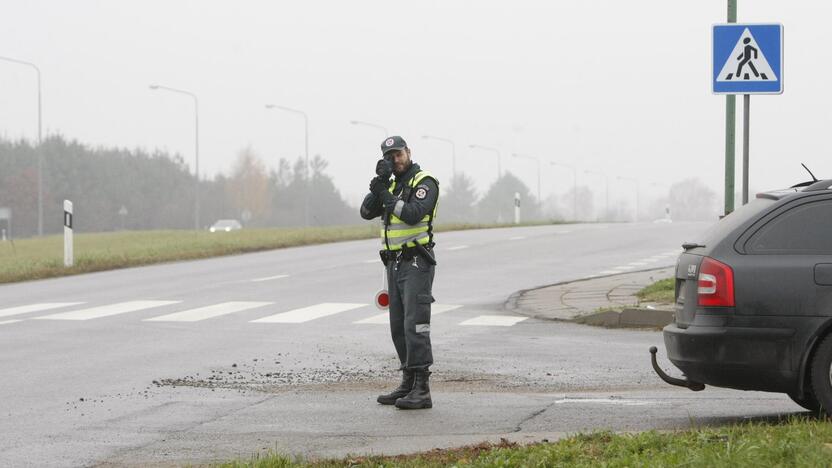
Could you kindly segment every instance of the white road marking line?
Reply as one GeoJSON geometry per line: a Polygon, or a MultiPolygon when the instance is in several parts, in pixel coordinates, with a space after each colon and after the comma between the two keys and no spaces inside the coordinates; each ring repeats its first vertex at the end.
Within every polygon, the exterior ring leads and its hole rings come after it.
{"type": "Polygon", "coordinates": [[[577,398],[566,398],[555,401],[555,404],[573,403],[586,404],[609,404],[627,406],[640,406],[649,405],[651,402],[636,400],[614,399],[607,399],[589,398],[585,399],[577,398]]]}
{"type": "Polygon", "coordinates": [[[389,312],[378,314],[352,323],[356,324],[389,324],[389,312]]]}
{"type": "Polygon", "coordinates": [[[253,282],[263,282],[268,281],[285,278],[289,276],[289,275],[284,274],[282,275],[277,275],[273,276],[254,279],[250,280],[253,282]]]}
{"type": "Polygon", "coordinates": [[[436,315],[451,311],[458,309],[462,307],[461,305],[443,304],[439,304],[433,303],[431,309],[431,314],[436,315]]]}
{"type": "Polygon", "coordinates": [[[244,302],[226,302],[188,310],[146,319],[143,321],[182,322],[195,322],[225,315],[274,304],[273,302],[244,302]]]}
{"type": "Polygon", "coordinates": [[[130,301],[74,311],[38,317],[34,319],[55,320],[87,320],[111,316],[180,303],[182,301],[130,301]]]}
{"type": "Polygon", "coordinates": [[[470,246],[464,245],[460,245],[456,246],[450,247],[445,250],[449,251],[452,251],[465,249],[469,247],[470,246]]]}
{"type": "Polygon", "coordinates": [[[526,239],[526,236],[517,236],[509,238],[509,240],[514,241],[518,240],[522,240],[526,239]]]}
{"type": "Polygon", "coordinates": [[[611,268],[612,270],[621,271],[626,271],[635,269],[635,267],[631,266],[619,266],[611,268]]]}
{"type": "Polygon", "coordinates": [[[41,303],[2,309],[0,309],[0,317],[3,317],[28,313],[44,311],[59,308],[83,304],[83,302],[68,302],[66,303],[41,303]]]}
{"type": "Polygon", "coordinates": [[[572,232],[573,231],[567,230],[563,230],[561,231],[554,231],[555,234],[568,234],[572,232]]]}
{"type": "MultiPolygon", "coordinates": [[[[352,323],[356,324],[389,324],[389,312],[378,314],[352,323]]],[[[462,307],[461,305],[439,304],[432,304],[431,311],[431,316],[433,316],[454,310],[462,307]]]]}
{"type": "Polygon", "coordinates": [[[0,325],[3,325],[15,323],[22,322],[22,320],[18,320],[12,319],[13,320],[0,321],[0,325]]]}
{"type": "Polygon", "coordinates": [[[301,323],[327,316],[367,306],[367,304],[339,303],[322,303],[316,305],[281,313],[251,321],[251,323],[301,323]]]}
{"type": "Polygon", "coordinates": [[[373,258],[375,259],[367,260],[366,260],[361,263],[368,264],[377,263],[381,263],[381,260],[378,258],[373,258]]]}
{"type": "Polygon", "coordinates": [[[599,275],[608,275],[613,274],[620,273],[620,271],[614,270],[606,270],[599,272],[599,275]]]}
{"type": "Polygon", "coordinates": [[[648,262],[644,262],[643,261],[639,262],[632,262],[627,265],[631,266],[644,266],[648,264],[648,262]]]}
{"type": "Polygon", "coordinates": [[[585,276],[584,279],[589,279],[598,277],[598,275],[587,275],[589,276],[585,276]]]}
{"type": "Polygon", "coordinates": [[[464,321],[459,325],[468,326],[512,326],[527,319],[528,317],[509,316],[501,315],[482,315],[477,317],[464,321]]]}

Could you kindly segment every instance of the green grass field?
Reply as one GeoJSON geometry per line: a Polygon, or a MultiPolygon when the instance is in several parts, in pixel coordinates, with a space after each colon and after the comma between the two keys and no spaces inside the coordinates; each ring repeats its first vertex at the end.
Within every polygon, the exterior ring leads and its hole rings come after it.
{"type": "Polygon", "coordinates": [[[672,278],[662,280],[658,281],[644,288],[635,294],[643,302],[651,302],[672,304],[675,300],[675,280],[672,278]]]}
{"type": "Polygon", "coordinates": [[[662,432],[652,431],[634,434],[615,434],[607,432],[577,435],[552,443],[542,443],[522,447],[505,442],[496,446],[484,445],[448,450],[437,450],[421,454],[395,457],[350,457],[334,460],[303,460],[274,455],[227,463],[219,466],[226,468],[255,467],[259,468],[284,467],[411,467],[465,466],[480,467],[706,467],[747,467],[792,466],[801,467],[830,466],[832,462],[832,425],[828,421],[805,417],[795,417],[782,422],[766,423],[744,423],[727,427],[698,429],[676,432],[662,432]]]}
{"type": "MultiPolygon", "coordinates": [[[[0,242],[0,283],[16,282],[166,262],[188,260],[314,244],[378,237],[378,226],[375,222],[363,225],[303,228],[247,229],[226,233],[216,233],[188,231],[132,231],[92,234],[76,234],[74,246],[75,258],[74,267],[68,268],[63,267],[63,236],[51,236],[6,242],[0,242]]],[[[469,229],[508,227],[512,225],[443,224],[436,226],[436,232],[469,229]]]]}

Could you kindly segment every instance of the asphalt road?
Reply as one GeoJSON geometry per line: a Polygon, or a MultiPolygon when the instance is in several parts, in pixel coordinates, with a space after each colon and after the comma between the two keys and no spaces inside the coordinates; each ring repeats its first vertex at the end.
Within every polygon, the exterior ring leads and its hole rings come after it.
{"type": "Polygon", "coordinates": [[[432,380],[434,409],[408,412],[375,404],[375,396],[397,382],[395,356],[383,315],[370,304],[383,279],[375,241],[359,241],[138,268],[0,287],[0,466],[157,465],[219,461],[272,450],[314,456],[341,456],[351,453],[403,453],[491,440],[550,440],[578,430],[676,428],[779,416],[801,410],[783,395],[710,389],[697,393],[664,385],[650,370],[648,346],[662,344],[659,332],[604,329],[529,319],[504,310],[505,299],[518,290],[613,272],[672,265],[683,241],[697,239],[705,224],[568,225],[439,233],[432,333],[435,358],[432,380]]]}

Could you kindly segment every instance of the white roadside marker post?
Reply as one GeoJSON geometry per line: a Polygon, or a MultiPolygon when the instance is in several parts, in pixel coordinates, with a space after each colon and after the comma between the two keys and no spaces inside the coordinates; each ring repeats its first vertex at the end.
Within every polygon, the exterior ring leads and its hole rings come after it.
{"type": "Polygon", "coordinates": [[[64,263],[65,267],[69,267],[73,266],[74,255],[73,248],[73,206],[72,202],[68,200],[64,200],[64,263]]]}
{"type": "Polygon", "coordinates": [[[514,203],[514,208],[515,206],[514,215],[514,224],[519,224],[520,222],[520,196],[519,192],[515,192],[514,203]]]}

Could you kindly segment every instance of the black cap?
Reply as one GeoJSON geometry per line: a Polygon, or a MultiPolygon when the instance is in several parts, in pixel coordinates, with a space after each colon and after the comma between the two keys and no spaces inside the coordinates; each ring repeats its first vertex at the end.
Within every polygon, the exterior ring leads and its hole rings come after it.
{"type": "Polygon", "coordinates": [[[384,140],[381,144],[381,149],[383,154],[387,153],[388,151],[399,150],[407,148],[407,145],[404,139],[400,136],[390,136],[384,140]]]}

